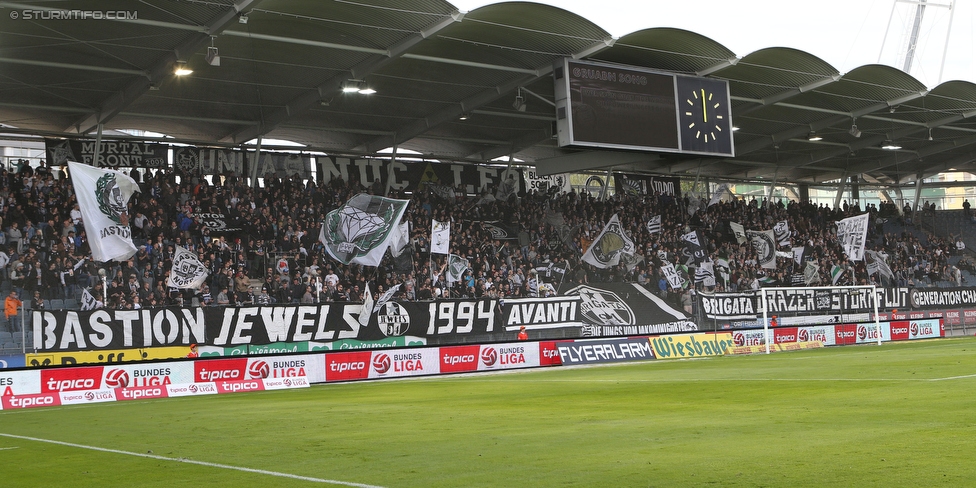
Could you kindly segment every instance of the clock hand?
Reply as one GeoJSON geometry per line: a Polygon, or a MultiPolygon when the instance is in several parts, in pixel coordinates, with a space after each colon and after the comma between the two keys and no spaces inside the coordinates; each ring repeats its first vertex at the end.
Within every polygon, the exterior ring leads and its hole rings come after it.
{"type": "Polygon", "coordinates": [[[707,117],[707,101],[705,97],[705,90],[701,88],[702,100],[702,108],[703,122],[706,123],[708,122],[707,117]]]}

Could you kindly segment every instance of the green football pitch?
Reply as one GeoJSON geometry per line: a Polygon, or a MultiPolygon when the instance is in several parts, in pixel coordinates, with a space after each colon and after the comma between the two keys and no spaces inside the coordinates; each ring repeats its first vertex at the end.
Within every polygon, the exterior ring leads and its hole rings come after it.
{"type": "Polygon", "coordinates": [[[374,486],[378,487],[563,486],[604,487],[753,486],[973,486],[976,482],[973,448],[976,428],[976,338],[963,338],[835,348],[763,355],[646,362],[582,368],[550,368],[505,373],[313,386],[309,389],[20,410],[0,412],[0,487],[80,486],[374,486]]]}

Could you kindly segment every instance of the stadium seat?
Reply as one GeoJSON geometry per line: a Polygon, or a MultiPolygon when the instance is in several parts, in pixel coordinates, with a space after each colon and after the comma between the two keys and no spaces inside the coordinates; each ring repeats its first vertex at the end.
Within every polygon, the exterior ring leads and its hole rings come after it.
{"type": "Polygon", "coordinates": [[[23,308],[26,310],[31,310],[32,305],[32,301],[28,299],[29,300],[23,300],[23,308]]]}
{"type": "Polygon", "coordinates": [[[52,309],[51,302],[50,300],[44,299],[42,301],[45,310],[50,310],[52,309]]]}
{"type": "Polygon", "coordinates": [[[61,310],[65,308],[64,300],[60,299],[51,299],[50,302],[51,309],[56,310],[61,310]]]}
{"type": "Polygon", "coordinates": [[[77,299],[71,298],[65,298],[64,301],[64,308],[70,310],[76,310],[80,308],[80,303],[77,299]]]}

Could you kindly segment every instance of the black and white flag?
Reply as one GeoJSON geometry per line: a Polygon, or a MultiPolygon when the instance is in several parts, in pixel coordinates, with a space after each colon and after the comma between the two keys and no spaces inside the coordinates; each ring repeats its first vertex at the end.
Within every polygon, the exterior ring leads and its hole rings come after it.
{"type": "Polygon", "coordinates": [[[206,266],[191,252],[181,246],[176,246],[176,250],[172,262],[172,269],[169,277],[167,280],[167,286],[180,289],[199,289],[206,280],[208,273],[206,266]]]}
{"type": "Polygon", "coordinates": [[[742,244],[746,242],[747,238],[744,227],[740,224],[735,222],[729,222],[730,228],[732,231],[739,244],[742,244]]]}
{"type": "Polygon", "coordinates": [[[791,244],[789,224],[788,221],[784,220],[776,223],[773,230],[775,235],[776,240],[779,246],[790,246],[791,244]]]}
{"type": "Polygon", "coordinates": [[[456,254],[450,254],[448,260],[447,273],[446,277],[448,284],[453,283],[461,280],[463,273],[470,267],[469,260],[456,254]]]}
{"type": "Polygon", "coordinates": [[[878,273],[889,279],[893,279],[894,277],[893,273],[889,266],[886,262],[884,257],[881,253],[871,250],[865,250],[865,259],[867,270],[869,276],[878,273]]]}
{"type": "Polygon", "coordinates": [[[392,298],[399,290],[402,284],[398,284],[391,287],[382,294],[377,298],[373,309],[373,313],[378,312],[380,308],[392,298]]]}
{"type": "Polygon", "coordinates": [[[604,269],[619,264],[622,254],[634,254],[635,246],[632,240],[627,236],[617,215],[615,213],[601,232],[582,256],[582,260],[598,268],[604,269]]]}
{"type": "Polygon", "coordinates": [[[81,306],[81,310],[93,310],[99,307],[99,303],[97,299],[93,296],[87,288],[82,290],[81,306]]]}
{"type": "Polygon", "coordinates": [[[844,219],[836,223],[838,227],[837,232],[837,237],[840,244],[849,258],[854,261],[859,261],[864,259],[864,255],[869,219],[869,214],[867,213],[861,215],[844,219]]]}
{"type": "Polygon", "coordinates": [[[706,256],[706,242],[704,238],[698,230],[694,230],[681,236],[681,240],[684,244],[684,253],[688,256],[697,264],[705,260],[706,256]]]}
{"type": "Polygon", "coordinates": [[[646,226],[648,232],[653,234],[654,233],[660,233],[662,230],[662,218],[661,214],[656,216],[652,217],[647,221],[646,226]]]}
{"type": "Polygon", "coordinates": [[[776,269],[776,243],[773,230],[759,231],[748,230],[746,234],[750,237],[751,244],[757,255],[757,259],[762,268],[771,269],[776,269]]]}
{"type": "Polygon", "coordinates": [[[695,283],[702,283],[707,287],[714,287],[716,283],[714,269],[714,263],[710,260],[706,260],[699,264],[695,272],[695,283]]]}

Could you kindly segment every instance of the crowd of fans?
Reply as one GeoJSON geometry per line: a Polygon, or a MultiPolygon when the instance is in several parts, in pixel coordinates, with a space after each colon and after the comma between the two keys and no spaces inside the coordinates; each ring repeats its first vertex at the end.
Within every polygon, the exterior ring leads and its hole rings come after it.
{"type": "Polygon", "coordinates": [[[387,256],[378,268],[340,264],[328,256],[318,238],[322,217],[361,191],[383,192],[381,187],[364,188],[356,181],[304,182],[296,178],[280,179],[265,175],[263,188],[251,188],[237,176],[215,176],[213,185],[202,177],[179,176],[167,171],[131,172],[142,188],[130,201],[130,222],[138,252],[125,263],[92,262],[83,219],[65,170],[42,167],[0,174],[1,277],[36,309],[47,299],[80,299],[84,288],[104,307],[127,308],[179,305],[237,305],[255,303],[310,303],[362,300],[367,285],[375,296],[399,284],[398,299],[425,300],[441,297],[530,297],[556,293],[560,285],[617,281],[641,283],[676,305],[689,306],[691,290],[732,291],[801,284],[805,264],[779,257],[774,270],[762,268],[749,242],[739,243],[728,224],[736,222],[751,230],[765,230],[784,220],[789,223],[791,246],[804,246],[806,259],[819,263],[819,285],[831,285],[830,270],[839,265],[843,270],[835,284],[875,284],[893,286],[923,286],[939,283],[963,285],[960,268],[976,270],[969,259],[951,267],[947,256],[962,251],[955,242],[932,235],[920,240],[914,232],[884,233],[886,219],[908,224],[893,204],[863,209],[846,203],[840,208],[791,201],[787,203],[738,198],[710,205],[707,198],[652,195],[637,197],[618,195],[602,200],[586,193],[537,192],[501,200],[489,189],[472,196],[460,191],[446,200],[431,191],[394,192],[387,196],[411,200],[405,218],[410,222],[411,236],[406,259],[387,256]],[[728,274],[717,274],[715,287],[695,283],[693,271],[687,272],[685,287],[671,289],[660,267],[665,261],[679,265],[689,262],[680,235],[700,229],[709,256],[728,259],[728,274]],[[863,261],[850,262],[836,241],[833,221],[870,212],[868,247],[884,254],[894,276],[868,275],[863,261]],[[615,213],[636,246],[639,261],[600,270],[581,261],[582,254],[615,213]],[[201,290],[178,290],[166,286],[176,245],[195,252],[210,274],[201,290]],[[432,219],[452,222],[450,252],[468,259],[470,266],[459,281],[447,282],[447,256],[428,252],[432,219]],[[207,227],[201,215],[221,213],[230,230],[207,227]],[[645,223],[653,216],[662,215],[662,232],[651,233],[645,223]],[[495,234],[482,222],[492,222],[511,231],[507,237],[495,234]]]}

